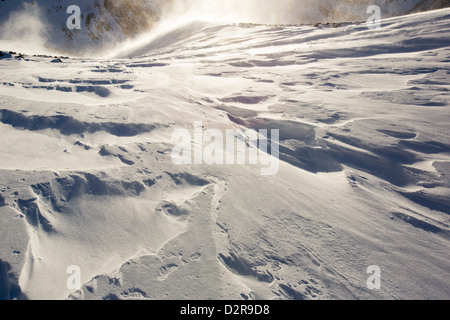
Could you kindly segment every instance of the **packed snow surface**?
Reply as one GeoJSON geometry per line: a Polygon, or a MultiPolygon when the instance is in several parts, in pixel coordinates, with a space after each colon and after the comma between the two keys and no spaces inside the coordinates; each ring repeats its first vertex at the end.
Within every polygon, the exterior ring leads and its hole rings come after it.
{"type": "Polygon", "coordinates": [[[449,140],[450,40],[450,8],[382,20],[382,27],[371,31],[364,23],[284,25],[189,22],[145,37],[108,54],[109,58],[61,57],[17,53],[14,40],[0,40],[0,234],[0,290],[6,298],[54,299],[450,299],[450,144],[449,140]],[[261,175],[261,164],[207,165],[176,165],[172,159],[173,133],[176,129],[194,130],[194,122],[202,122],[204,129],[279,129],[280,164],[276,175],[261,175]],[[367,285],[369,265],[381,269],[381,290],[370,290],[367,285]],[[67,285],[68,267],[79,266],[82,288],[76,292],[67,285]]]}

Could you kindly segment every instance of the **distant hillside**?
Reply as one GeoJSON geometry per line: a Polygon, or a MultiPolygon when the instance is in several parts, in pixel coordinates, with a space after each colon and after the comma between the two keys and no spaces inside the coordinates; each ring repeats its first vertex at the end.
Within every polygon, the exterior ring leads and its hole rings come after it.
{"type": "Polygon", "coordinates": [[[409,11],[408,13],[413,13],[422,12],[426,11],[439,9],[443,8],[450,7],[450,0],[422,0],[409,11]]]}
{"type": "Polygon", "coordinates": [[[63,50],[82,52],[85,47],[101,47],[107,43],[120,41],[150,30],[154,24],[160,19],[163,6],[169,2],[162,0],[154,0],[150,1],[136,0],[47,0],[33,1],[1,0],[0,5],[0,35],[4,38],[8,38],[12,40],[16,37],[25,36],[29,34],[43,38],[46,45],[63,50]],[[66,13],[68,7],[74,4],[78,5],[82,13],[82,26],[80,30],[70,30],[65,26],[70,15],[66,13]]]}

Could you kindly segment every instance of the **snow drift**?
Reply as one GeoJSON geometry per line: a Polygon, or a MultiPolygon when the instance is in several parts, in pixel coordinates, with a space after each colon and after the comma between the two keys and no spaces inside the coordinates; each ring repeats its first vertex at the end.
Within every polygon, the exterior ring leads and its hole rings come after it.
{"type": "MultiPolygon", "coordinates": [[[[383,20],[383,28],[370,31],[365,24],[282,25],[186,21],[145,38],[108,59],[51,56],[0,52],[0,210],[0,299],[449,299],[450,295],[450,263],[448,256],[450,233],[450,151],[448,125],[450,54],[450,8],[383,20]],[[280,166],[277,175],[261,177],[259,165],[176,165],[170,156],[175,144],[170,138],[175,129],[193,130],[195,120],[217,130],[280,129],[280,166]],[[378,265],[382,271],[381,291],[368,288],[368,266],[378,265]],[[79,290],[66,284],[73,265],[81,270],[79,290]]],[[[99,1],[97,9],[90,3],[96,18],[105,17],[115,31],[95,27],[98,38],[87,35],[86,47],[117,32],[126,38],[125,30],[134,36],[134,30],[123,27],[111,17],[123,14],[99,1]]],[[[68,47],[80,40],[63,37],[68,47]]],[[[0,3],[13,6],[9,0],[0,3]]]]}

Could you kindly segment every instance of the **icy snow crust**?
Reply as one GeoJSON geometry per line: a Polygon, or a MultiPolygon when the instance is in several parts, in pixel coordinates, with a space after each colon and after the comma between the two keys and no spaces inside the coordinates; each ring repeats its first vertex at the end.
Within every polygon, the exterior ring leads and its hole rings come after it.
{"type": "Polygon", "coordinates": [[[449,93],[450,85],[450,9],[384,20],[380,30],[368,30],[364,24],[333,26],[288,26],[192,23],[155,37],[145,44],[122,51],[111,59],[61,58],[6,53],[13,48],[0,41],[3,51],[0,61],[0,231],[2,242],[0,250],[1,283],[7,283],[7,297],[37,299],[309,299],[450,299],[449,221],[450,195],[449,93]],[[280,128],[281,160],[279,174],[261,177],[258,165],[173,165],[171,133],[178,128],[193,129],[193,121],[202,121],[206,129],[280,128]],[[74,293],[66,287],[68,266],[80,266],[83,288],[74,293]],[[373,264],[382,269],[382,290],[368,290],[366,269],[373,264]]]}

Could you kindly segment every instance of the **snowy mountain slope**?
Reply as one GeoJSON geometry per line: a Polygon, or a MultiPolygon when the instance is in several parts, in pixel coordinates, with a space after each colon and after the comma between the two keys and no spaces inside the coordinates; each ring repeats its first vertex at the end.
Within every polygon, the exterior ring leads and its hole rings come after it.
{"type": "Polygon", "coordinates": [[[0,278],[9,298],[52,299],[212,299],[446,299],[450,298],[449,266],[450,149],[448,132],[450,33],[450,9],[387,19],[379,30],[368,30],[364,24],[333,26],[286,26],[238,24],[190,23],[114,53],[114,59],[61,58],[3,53],[0,59],[0,179],[1,259],[0,278]],[[176,128],[193,129],[194,121],[201,121],[206,129],[280,129],[280,164],[277,175],[261,176],[261,165],[175,165],[170,157],[174,144],[170,137],[176,128]],[[80,266],[83,288],[75,293],[66,286],[68,266],[80,266]],[[368,290],[366,269],[377,264],[382,270],[382,290],[368,290]]]}
{"type": "Polygon", "coordinates": [[[1,38],[11,39],[24,38],[36,42],[41,45],[59,50],[76,54],[84,54],[86,50],[99,51],[112,43],[119,42],[142,33],[148,32],[161,16],[163,7],[170,2],[159,0],[146,1],[138,0],[94,0],[73,1],[69,0],[51,0],[27,1],[5,0],[0,3],[0,30],[1,38]],[[70,30],[67,26],[67,21],[73,12],[67,13],[67,9],[72,5],[78,5],[81,11],[81,29],[70,30]]]}
{"type": "MultiPolygon", "coordinates": [[[[217,22],[240,22],[270,24],[308,24],[350,21],[364,21],[368,19],[367,9],[371,4],[380,6],[383,18],[447,7],[450,5],[448,0],[338,0],[285,0],[281,2],[277,0],[266,0],[262,6],[260,0],[248,0],[244,2],[236,0],[184,0],[180,1],[162,0],[83,0],[74,2],[70,0],[42,0],[38,1],[24,0],[2,0],[0,4],[0,39],[22,40],[21,46],[14,49],[30,53],[30,43],[44,47],[68,54],[87,55],[99,54],[128,39],[133,39],[159,26],[164,29],[175,27],[180,21],[205,20],[217,22]],[[81,12],[81,30],[71,30],[67,28],[67,21],[72,14],[66,11],[70,5],[79,5],[81,12]]],[[[45,53],[45,49],[39,48],[38,53],[45,53]]]]}

